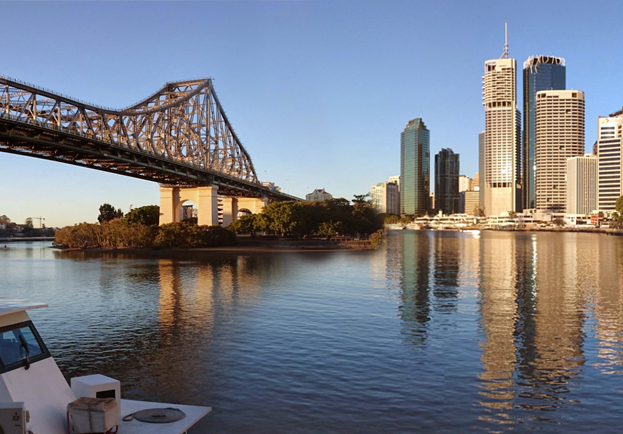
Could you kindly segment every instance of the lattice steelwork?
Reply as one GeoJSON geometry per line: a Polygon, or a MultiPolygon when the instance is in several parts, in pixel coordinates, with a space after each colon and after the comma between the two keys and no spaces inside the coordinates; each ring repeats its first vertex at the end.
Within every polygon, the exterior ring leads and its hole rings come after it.
{"type": "Polygon", "coordinates": [[[168,83],[159,91],[135,105],[119,110],[94,105],[16,80],[0,76],[0,151],[18,153],[91,167],[163,183],[193,185],[214,183],[234,188],[259,185],[251,159],[234,132],[215,93],[211,79],[192,80],[168,83]]]}

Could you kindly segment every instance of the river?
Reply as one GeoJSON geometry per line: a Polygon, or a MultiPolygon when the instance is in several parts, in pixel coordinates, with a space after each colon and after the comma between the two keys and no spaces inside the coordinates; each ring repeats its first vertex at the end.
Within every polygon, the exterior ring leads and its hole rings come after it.
{"type": "Polygon", "coordinates": [[[296,433],[527,432],[617,432],[623,421],[623,238],[596,234],[564,233],[484,232],[479,236],[457,232],[400,232],[390,233],[386,243],[375,252],[284,253],[239,255],[192,252],[157,258],[119,253],[63,252],[49,248],[49,243],[13,243],[0,252],[0,296],[47,302],[51,307],[30,314],[66,378],[98,372],[119,379],[126,398],[212,406],[214,410],[189,433],[296,433]]]}

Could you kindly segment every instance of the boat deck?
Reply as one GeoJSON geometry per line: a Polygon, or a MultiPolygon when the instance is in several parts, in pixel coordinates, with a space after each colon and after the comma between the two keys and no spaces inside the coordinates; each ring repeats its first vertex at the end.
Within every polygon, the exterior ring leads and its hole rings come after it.
{"type": "Polygon", "coordinates": [[[193,425],[212,410],[212,407],[195,406],[150,402],[121,399],[121,413],[119,423],[118,434],[182,434],[189,430],[193,425]],[[166,408],[168,407],[177,408],[185,413],[186,417],[178,421],[170,423],[148,423],[135,420],[126,422],[121,419],[127,415],[142,410],[154,408],[166,408]]]}

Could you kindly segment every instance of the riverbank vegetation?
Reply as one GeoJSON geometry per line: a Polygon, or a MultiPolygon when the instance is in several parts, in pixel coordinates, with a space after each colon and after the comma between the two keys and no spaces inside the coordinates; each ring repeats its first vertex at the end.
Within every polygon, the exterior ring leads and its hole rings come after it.
{"type": "Polygon", "coordinates": [[[227,227],[213,226],[201,226],[189,221],[158,226],[159,214],[159,206],[148,206],[135,209],[125,215],[119,210],[106,203],[100,207],[99,223],[82,223],[60,229],[56,232],[55,245],[65,248],[102,248],[107,249],[130,248],[192,248],[232,246],[237,244],[237,234],[250,234],[253,239],[260,232],[269,236],[302,240],[318,237],[329,240],[339,236],[366,239],[372,235],[376,246],[382,239],[383,216],[378,216],[365,195],[355,196],[352,206],[347,199],[334,199],[324,202],[277,202],[267,205],[261,213],[242,217],[227,227]]]}
{"type": "Polygon", "coordinates": [[[145,225],[131,222],[118,218],[99,224],[82,223],[62,228],[56,232],[55,243],[58,247],[69,248],[103,248],[107,249],[130,248],[186,248],[231,246],[236,245],[236,236],[233,232],[218,226],[200,226],[188,223],[173,223],[160,226],[154,225],[145,225]]]}
{"type": "Polygon", "coordinates": [[[99,223],[82,223],[65,227],[57,231],[55,237],[55,244],[60,247],[67,248],[103,248],[107,249],[130,248],[182,248],[231,246],[236,244],[236,236],[232,231],[216,226],[199,226],[188,222],[174,223],[158,226],[159,212],[159,207],[154,205],[134,209],[124,216],[120,210],[116,210],[111,206],[105,203],[100,209],[99,223]]]}
{"type": "Polygon", "coordinates": [[[228,226],[228,228],[238,233],[249,234],[253,237],[260,232],[267,232],[283,237],[303,239],[311,237],[324,237],[329,239],[336,236],[367,237],[383,227],[383,218],[379,218],[369,201],[363,196],[355,196],[352,206],[347,199],[332,199],[327,201],[299,202],[277,202],[267,205],[261,213],[245,216],[228,226]]]}

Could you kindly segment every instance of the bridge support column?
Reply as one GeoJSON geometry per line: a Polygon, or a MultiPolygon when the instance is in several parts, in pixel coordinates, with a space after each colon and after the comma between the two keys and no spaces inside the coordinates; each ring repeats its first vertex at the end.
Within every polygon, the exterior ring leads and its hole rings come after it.
{"type": "Polygon", "coordinates": [[[256,214],[261,213],[263,209],[268,203],[268,198],[238,198],[238,209],[240,210],[245,209],[249,210],[252,214],[256,214]]]}
{"type": "Polygon", "coordinates": [[[197,187],[197,199],[196,203],[198,211],[198,225],[218,225],[218,198],[217,196],[218,186],[210,186],[206,187],[197,187]]]}
{"type": "Polygon", "coordinates": [[[159,224],[161,225],[175,222],[179,220],[179,218],[176,214],[177,206],[180,202],[179,197],[179,188],[175,187],[172,188],[168,187],[160,187],[160,211],[159,224]]]}
{"type": "Polygon", "coordinates": [[[224,228],[225,227],[230,224],[237,220],[238,208],[238,199],[233,197],[222,197],[223,215],[223,220],[222,224],[224,228]]]}
{"type": "Polygon", "coordinates": [[[160,215],[159,224],[161,225],[180,221],[180,211],[184,202],[189,201],[194,202],[197,207],[199,225],[214,225],[218,224],[218,207],[217,186],[208,186],[204,187],[185,188],[177,187],[160,187],[160,215]]]}

